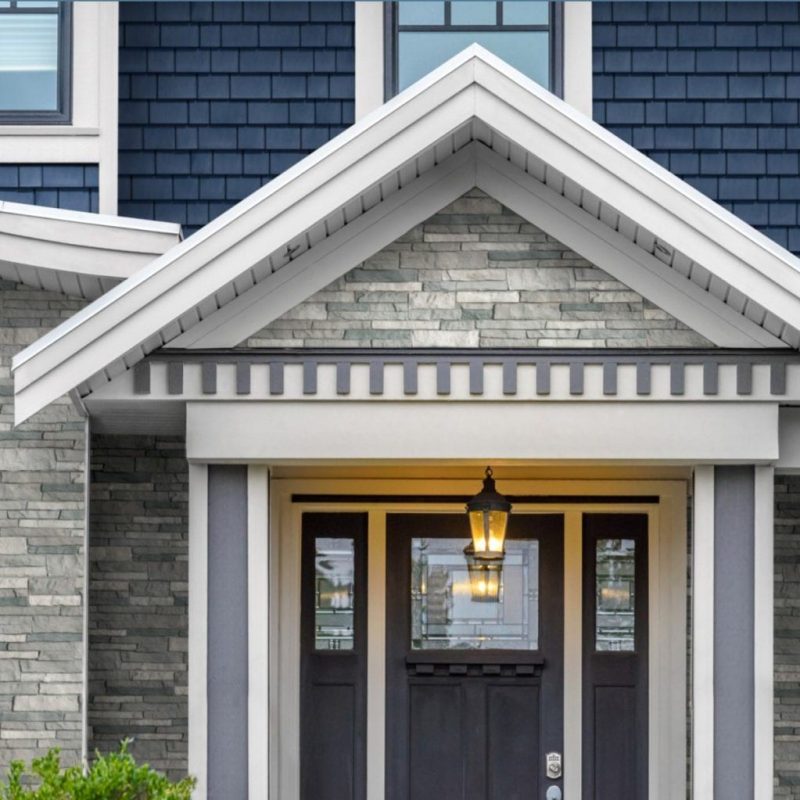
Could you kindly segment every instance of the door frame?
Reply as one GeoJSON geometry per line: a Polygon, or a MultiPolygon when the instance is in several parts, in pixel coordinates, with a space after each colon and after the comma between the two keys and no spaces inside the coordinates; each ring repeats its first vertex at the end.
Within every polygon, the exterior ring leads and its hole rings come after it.
{"type": "MultiPolygon", "coordinates": [[[[581,798],[582,616],[582,513],[589,512],[648,514],[649,627],[649,800],[685,800],[687,779],[687,524],[687,480],[610,479],[503,480],[503,492],[517,496],[573,497],[577,500],[515,505],[516,513],[563,513],[565,521],[564,596],[564,794],[572,800],[581,798]],[[658,502],[599,501],[604,495],[617,498],[658,497],[658,502]]],[[[367,740],[368,744],[367,799],[382,800],[385,770],[385,690],[386,514],[392,512],[463,512],[461,497],[474,493],[477,479],[413,479],[349,478],[272,478],[270,485],[270,701],[270,796],[288,800],[299,800],[300,683],[300,600],[301,520],[303,511],[367,511],[369,523],[367,740]],[[388,500],[391,495],[444,497],[451,494],[459,497],[459,501],[413,502],[388,500]],[[293,503],[293,495],[329,496],[331,500],[293,503]],[[336,494],[359,499],[336,501],[336,494]]]]}

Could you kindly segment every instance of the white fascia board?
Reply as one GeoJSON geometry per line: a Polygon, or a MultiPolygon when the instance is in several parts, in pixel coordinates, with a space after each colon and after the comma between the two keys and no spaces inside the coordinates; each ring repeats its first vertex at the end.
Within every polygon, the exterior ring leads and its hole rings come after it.
{"type": "Polygon", "coordinates": [[[552,189],[520,170],[488,148],[478,145],[478,186],[499,201],[608,273],[720,347],[787,347],[783,342],[677,272],[552,189]]]}
{"type": "Polygon", "coordinates": [[[540,405],[493,403],[492,424],[486,425],[486,407],[469,402],[429,403],[338,403],[334,401],[310,404],[291,402],[237,404],[235,410],[227,403],[199,402],[187,404],[187,458],[204,462],[268,462],[369,460],[374,461],[412,461],[466,459],[487,462],[501,457],[505,461],[574,462],[729,463],[771,463],[778,457],[778,407],[774,404],[732,404],[722,407],[704,403],[638,405],[549,403],[540,405]]]}
{"type": "Polygon", "coordinates": [[[0,202],[0,268],[19,274],[24,282],[24,272],[34,270],[49,273],[66,273],[76,276],[99,277],[123,280],[177,244],[181,237],[180,226],[80,212],[64,211],[11,203],[0,202]]]}
{"type": "MultiPolygon", "coordinates": [[[[466,93],[474,81],[474,58],[484,49],[474,44],[456,56],[285,171],[265,185],[210,222],[165,256],[154,261],[147,267],[17,355],[13,361],[16,369],[112,306],[125,305],[136,308],[140,287],[159,279],[163,272],[176,273],[165,280],[159,280],[159,290],[178,284],[187,274],[270,221],[274,221],[278,215],[339,175],[349,166],[359,166],[363,158],[426,115],[439,111],[442,105],[463,93],[462,101],[471,105],[471,94],[466,93]],[[210,245],[206,242],[220,240],[210,245]]],[[[407,160],[456,126],[448,123],[445,115],[436,116],[441,128],[426,140],[421,137],[416,150],[409,152],[407,160]]],[[[373,182],[392,169],[378,169],[373,172],[373,182]]],[[[355,196],[356,192],[347,192],[339,198],[355,196]]],[[[288,234],[283,243],[292,240],[288,234]]]]}
{"type": "Polygon", "coordinates": [[[800,319],[800,260],[707,197],[495,57],[489,54],[476,63],[476,115],[510,141],[529,151],[600,199],[607,198],[613,207],[675,247],[678,242],[682,252],[734,287],[747,287],[748,296],[784,320],[800,319]]]}
{"type": "Polygon", "coordinates": [[[797,259],[578,112],[477,45],[471,46],[218,218],[14,358],[18,422],[89,377],[126,357],[130,364],[144,354],[143,342],[152,348],[181,333],[176,320],[308,228],[308,224],[327,215],[441,139],[443,135],[477,116],[516,144],[536,154],[600,198],[611,197],[613,206],[669,242],[680,241],[682,251],[785,321],[800,318],[800,272],[797,259]]]}
{"type": "Polygon", "coordinates": [[[449,73],[420,99],[423,107],[407,114],[404,106],[392,117],[383,117],[366,126],[364,137],[349,137],[313,170],[304,170],[293,180],[278,178],[280,193],[270,192],[270,202],[256,205],[251,197],[93,303],[18,355],[13,362],[16,390],[15,419],[19,422],[156,334],[176,321],[187,309],[194,308],[219,289],[306,230],[310,222],[322,218],[339,208],[343,201],[362,194],[381,177],[394,172],[424,149],[472,118],[473,104],[469,65],[461,72],[449,73]]]}
{"type": "Polygon", "coordinates": [[[720,347],[785,347],[784,343],[628,240],[483,145],[474,142],[285,267],[276,272],[169,343],[174,348],[220,348],[233,347],[327,285],[476,185],[520,215],[661,307],[720,347]]]}
{"type": "Polygon", "coordinates": [[[296,259],[280,269],[169,343],[170,348],[228,348],[238,346],[243,340],[329,284],[421,222],[433,215],[476,185],[474,152],[478,144],[472,143],[395,193],[296,259]]]}

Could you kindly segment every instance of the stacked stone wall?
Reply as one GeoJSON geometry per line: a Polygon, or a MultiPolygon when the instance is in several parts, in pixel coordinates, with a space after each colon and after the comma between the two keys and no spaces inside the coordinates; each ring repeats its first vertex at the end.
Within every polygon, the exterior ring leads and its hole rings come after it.
{"type": "Polygon", "coordinates": [[[774,798],[800,798],[800,475],[784,475],[776,477],[775,488],[775,776],[776,784],[774,798]]]}
{"type": "Polygon", "coordinates": [[[133,736],[133,754],[176,777],[185,774],[187,768],[188,574],[188,472],[183,440],[171,437],[119,436],[104,435],[92,437],[92,485],[91,489],[89,707],[90,748],[104,752],[115,748],[120,739],[133,736]]]}
{"type": "Polygon", "coordinates": [[[482,192],[473,190],[269,325],[245,342],[251,347],[605,347],[709,346],[709,342],[674,318],[482,192]]]}
{"type": "Polygon", "coordinates": [[[61,748],[65,762],[75,762],[81,755],[83,670],[82,656],[84,497],[84,423],[67,398],[59,400],[19,427],[13,427],[13,383],[10,372],[11,357],[81,308],[85,302],[0,281],[0,771],[14,758],[30,758],[55,745],[61,748]]]}

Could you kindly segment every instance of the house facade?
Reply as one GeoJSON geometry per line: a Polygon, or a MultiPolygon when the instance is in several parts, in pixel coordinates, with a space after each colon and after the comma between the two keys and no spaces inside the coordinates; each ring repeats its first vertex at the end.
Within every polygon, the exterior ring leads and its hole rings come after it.
{"type": "Polygon", "coordinates": [[[195,774],[198,798],[412,800],[431,798],[634,799],[799,797],[800,587],[800,227],[800,3],[290,2],[19,3],[0,7],[0,424],[0,767],[57,746],[71,762],[133,736],[133,753],[172,775],[195,774]],[[504,542],[489,550],[502,515],[473,530],[465,509],[487,476],[511,507],[504,542]]]}

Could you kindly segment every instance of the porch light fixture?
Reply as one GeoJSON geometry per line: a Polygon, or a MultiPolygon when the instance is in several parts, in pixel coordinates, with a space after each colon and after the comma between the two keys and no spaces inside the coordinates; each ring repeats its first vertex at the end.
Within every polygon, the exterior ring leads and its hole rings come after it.
{"type": "Polygon", "coordinates": [[[499,602],[500,598],[502,566],[502,560],[496,559],[489,561],[476,558],[473,545],[469,544],[464,550],[464,554],[467,564],[470,586],[470,593],[472,602],[499,602]]]}
{"type": "Polygon", "coordinates": [[[504,544],[509,515],[512,507],[510,502],[496,491],[492,468],[487,466],[481,492],[476,495],[467,502],[466,509],[471,527],[473,554],[474,558],[483,561],[502,560],[504,553],[504,544]]]}

